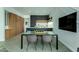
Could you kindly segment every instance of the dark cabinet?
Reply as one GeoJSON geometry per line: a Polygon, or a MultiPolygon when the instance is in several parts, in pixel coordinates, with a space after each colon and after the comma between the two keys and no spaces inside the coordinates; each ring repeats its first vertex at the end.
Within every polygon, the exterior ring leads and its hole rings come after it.
{"type": "Polygon", "coordinates": [[[30,20],[31,24],[30,22],[31,27],[34,27],[36,24],[36,20],[48,20],[49,16],[50,15],[31,15],[31,19],[30,17],[31,21],[30,20]]]}

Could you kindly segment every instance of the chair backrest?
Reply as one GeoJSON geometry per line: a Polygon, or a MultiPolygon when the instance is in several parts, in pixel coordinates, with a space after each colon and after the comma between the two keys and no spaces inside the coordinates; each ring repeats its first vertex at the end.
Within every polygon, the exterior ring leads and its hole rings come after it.
{"type": "Polygon", "coordinates": [[[52,36],[50,35],[43,35],[43,41],[48,43],[51,42],[52,38],[52,36]]]}
{"type": "Polygon", "coordinates": [[[28,42],[29,42],[33,43],[37,41],[37,36],[35,35],[28,35],[28,42]]]}

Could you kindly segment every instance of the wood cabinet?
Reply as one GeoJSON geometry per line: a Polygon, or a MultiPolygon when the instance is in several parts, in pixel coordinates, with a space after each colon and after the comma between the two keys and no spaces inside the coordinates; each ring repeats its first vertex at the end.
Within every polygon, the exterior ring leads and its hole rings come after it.
{"type": "Polygon", "coordinates": [[[16,28],[17,31],[17,34],[19,34],[23,32],[24,30],[24,19],[23,18],[18,16],[17,18],[16,25],[17,30],[16,28]]]}
{"type": "Polygon", "coordinates": [[[5,32],[6,39],[8,39],[12,38],[17,35],[23,32],[24,30],[24,19],[21,17],[17,15],[12,13],[8,13],[8,17],[9,23],[8,22],[9,30],[8,28],[5,32]]]}
{"type": "Polygon", "coordinates": [[[10,39],[12,36],[11,32],[13,31],[10,29],[6,29],[5,32],[5,37],[6,39],[10,39]]]}
{"type": "Polygon", "coordinates": [[[10,35],[9,33],[10,37],[14,37],[16,34],[16,15],[11,13],[9,13],[9,23],[10,35]]]}

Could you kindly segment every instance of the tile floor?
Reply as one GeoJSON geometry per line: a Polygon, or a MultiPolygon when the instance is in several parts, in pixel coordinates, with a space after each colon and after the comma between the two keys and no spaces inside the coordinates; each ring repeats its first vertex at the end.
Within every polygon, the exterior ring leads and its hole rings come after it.
{"type": "Polygon", "coordinates": [[[44,44],[44,47],[42,51],[42,44],[40,43],[40,39],[39,37],[39,42],[37,44],[37,50],[35,50],[34,45],[35,44],[30,44],[28,47],[28,51],[27,48],[27,42],[26,37],[24,37],[24,41],[23,45],[24,43],[24,48],[22,50],[20,47],[20,38],[21,40],[20,36],[22,35],[19,35],[11,39],[7,40],[6,39],[5,46],[5,47],[8,51],[9,52],[71,52],[67,47],[60,42],[59,43],[59,48],[60,49],[56,50],[55,39],[56,38],[53,39],[52,46],[52,51],[51,50],[49,44],[44,44]]]}

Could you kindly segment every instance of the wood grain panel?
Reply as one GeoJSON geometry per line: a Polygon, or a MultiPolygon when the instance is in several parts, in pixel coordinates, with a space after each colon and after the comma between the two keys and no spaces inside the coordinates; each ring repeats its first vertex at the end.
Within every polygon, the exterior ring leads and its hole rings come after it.
{"type": "Polygon", "coordinates": [[[8,39],[12,38],[17,35],[23,32],[24,30],[24,19],[21,17],[17,15],[12,13],[8,13],[9,17],[8,16],[9,20],[9,25],[8,23],[9,29],[6,30],[5,33],[6,38],[8,39]]]}

